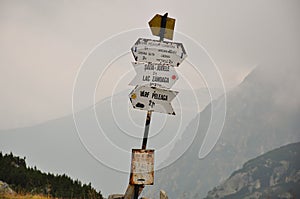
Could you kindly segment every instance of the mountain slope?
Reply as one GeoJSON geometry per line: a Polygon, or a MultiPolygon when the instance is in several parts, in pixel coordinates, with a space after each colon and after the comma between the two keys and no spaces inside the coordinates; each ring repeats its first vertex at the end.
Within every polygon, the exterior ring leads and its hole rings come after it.
{"type": "MultiPolygon", "coordinates": [[[[85,129],[77,131],[73,117],[72,115],[45,122],[35,126],[17,129],[0,130],[0,150],[7,153],[13,152],[15,154],[21,156],[28,156],[27,161],[30,166],[36,165],[43,171],[49,171],[55,173],[65,173],[75,179],[80,179],[86,183],[90,182],[103,193],[107,195],[114,193],[124,193],[127,187],[130,169],[130,156],[131,148],[140,147],[144,129],[145,111],[133,110],[128,98],[129,90],[106,99],[96,104],[95,109],[89,108],[76,113],[76,117],[81,119],[77,124],[85,126],[85,129]],[[122,171],[106,165],[111,162],[122,168],[122,171]],[[102,131],[105,136],[100,137],[102,131]],[[119,148],[124,149],[115,152],[119,148]]],[[[164,140],[168,140],[177,131],[183,132],[184,128],[197,113],[197,109],[189,104],[195,104],[194,95],[201,100],[199,109],[210,101],[208,90],[204,89],[195,91],[181,91],[178,97],[182,102],[183,110],[178,111],[178,116],[174,117],[168,117],[162,114],[154,113],[152,119],[150,130],[148,146],[156,149],[165,148],[172,148],[164,146],[164,140]],[[178,125],[181,125],[179,130],[178,125]]],[[[168,153],[156,153],[156,160],[163,156],[167,157],[168,153]]],[[[217,89],[213,89],[214,94],[218,96],[221,91],[217,89]]]]}
{"type": "MultiPolygon", "coordinates": [[[[17,157],[12,154],[7,154],[3,155],[0,151],[0,179],[8,183],[10,187],[19,194],[28,194],[45,195],[51,196],[57,198],[87,198],[101,199],[103,198],[100,192],[97,192],[91,185],[83,184],[78,180],[73,180],[69,177],[64,174],[62,175],[56,175],[48,173],[49,174],[43,173],[35,167],[33,168],[28,167],[24,158],[17,157]]],[[[4,183],[2,187],[6,188],[3,194],[11,193],[12,195],[13,191],[8,187],[6,187],[4,183]]],[[[2,197],[0,188],[0,198],[2,197]]]]}
{"type": "MultiPolygon", "coordinates": [[[[300,140],[299,128],[300,112],[300,102],[296,99],[300,96],[299,87],[297,83],[298,79],[295,74],[299,74],[299,67],[294,65],[280,69],[287,64],[279,63],[274,63],[268,66],[255,69],[239,86],[227,94],[227,114],[223,130],[220,138],[212,151],[203,159],[198,158],[199,151],[205,135],[209,126],[212,108],[219,108],[209,106],[196,117],[185,130],[182,140],[176,144],[173,153],[176,154],[176,150],[181,150],[181,146],[191,138],[193,130],[197,128],[197,134],[192,144],[182,157],[170,166],[156,172],[155,186],[148,188],[146,196],[154,196],[158,189],[164,189],[171,198],[197,198],[204,197],[207,192],[212,188],[217,185],[229,176],[231,172],[241,167],[244,162],[265,152],[289,143],[295,142],[300,140]],[[196,126],[199,121],[199,127],[196,126]]],[[[223,96],[217,100],[216,104],[221,103],[224,98],[223,96]]]]}
{"type": "Polygon", "coordinates": [[[206,199],[219,199],[262,198],[300,198],[300,193],[299,189],[300,185],[300,143],[296,143],[294,144],[290,144],[286,146],[278,148],[245,163],[242,168],[236,171],[223,183],[208,193],[206,199]]]}

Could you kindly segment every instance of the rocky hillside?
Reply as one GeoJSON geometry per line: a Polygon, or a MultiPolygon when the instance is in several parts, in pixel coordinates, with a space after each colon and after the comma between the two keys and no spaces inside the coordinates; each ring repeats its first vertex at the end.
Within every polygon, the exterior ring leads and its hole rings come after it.
{"type": "Polygon", "coordinates": [[[300,136],[299,132],[300,124],[300,104],[298,96],[300,96],[300,90],[296,83],[299,78],[289,75],[299,73],[299,67],[296,65],[286,66],[286,64],[278,62],[262,67],[256,69],[236,88],[227,94],[227,111],[223,131],[217,143],[211,152],[204,159],[199,159],[199,151],[211,122],[210,118],[212,109],[218,109],[218,103],[225,99],[222,97],[216,101],[215,106],[209,106],[196,117],[186,129],[181,140],[176,145],[170,156],[178,154],[184,144],[190,140],[194,139],[191,145],[179,159],[170,166],[156,172],[155,177],[155,185],[146,189],[146,196],[151,197],[161,189],[165,190],[171,198],[193,198],[197,199],[205,197],[208,191],[222,182],[229,177],[232,172],[242,167],[245,162],[271,150],[287,144],[300,141],[300,136]],[[197,128],[197,135],[193,138],[193,133],[197,128]]]}
{"type": "Polygon", "coordinates": [[[256,198],[300,198],[300,143],[295,143],[271,151],[254,159],[251,160],[244,164],[242,168],[234,172],[226,181],[209,192],[206,199],[225,199],[256,198]]]}
{"type": "Polygon", "coordinates": [[[14,194],[14,192],[7,183],[3,182],[0,180],[0,196],[4,194],[14,194]]]}

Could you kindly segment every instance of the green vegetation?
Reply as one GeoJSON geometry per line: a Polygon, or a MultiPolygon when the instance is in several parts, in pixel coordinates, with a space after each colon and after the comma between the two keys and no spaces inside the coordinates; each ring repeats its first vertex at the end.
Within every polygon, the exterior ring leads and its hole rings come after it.
{"type": "Polygon", "coordinates": [[[35,168],[30,168],[26,166],[25,158],[15,157],[12,153],[3,155],[0,151],[0,180],[5,182],[9,184],[12,189],[19,194],[28,194],[41,195],[65,199],[65,198],[88,199],[103,199],[101,193],[92,188],[90,182],[88,185],[84,184],[77,180],[73,180],[69,177],[64,174],[62,175],[56,175],[43,173],[35,168]]]}

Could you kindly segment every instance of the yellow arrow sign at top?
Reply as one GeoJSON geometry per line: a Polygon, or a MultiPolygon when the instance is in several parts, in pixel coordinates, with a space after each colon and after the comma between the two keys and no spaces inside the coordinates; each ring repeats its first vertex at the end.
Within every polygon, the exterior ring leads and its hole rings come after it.
{"type": "Polygon", "coordinates": [[[162,26],[164,26],[163,21],[164,20],[162,15],[157,14],[149,21],[149,25],[151,29],[153,35],[160,36],[162,27],[164,32],[164,33],[163,37],[167,39],[172,40],[173,38],[173,34],[175,23],[175,19],[167,17],[166,16],[165,27],[162,26]]]}

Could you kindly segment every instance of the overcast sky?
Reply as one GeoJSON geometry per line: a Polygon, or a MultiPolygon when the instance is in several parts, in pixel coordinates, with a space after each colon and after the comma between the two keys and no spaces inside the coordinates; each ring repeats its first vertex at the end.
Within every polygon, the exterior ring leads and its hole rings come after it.
{"type": "MultiPolygon", "coordinates": [[[[299,24],[299,1],[260,0],[250,1],[231,0],[227,1],[176,1],[172,0],[166,1],[122,0],[98,1],[10,1],[0,0],[0,89],[1,93],[0,114],[0,129],[32,125],[71,113],[73,84],[81,64],[93,48],[113,35],[126,31],[138,28],[147,28],[148,22],[156,13],[163,14],[168,11],[170,17],[177,18],[175,30],[192,38],[205,48],[218,67],[227,88],[234,87],[255,67],[265,60],[292,54],[299,54],[299,37],[300,33],[299,24]]],[[[130,62],[133,61],[132,56],[128,54],[121,59],[123,64],[128,63],[126,67],[132,67],[130,62]]],[[[105,96],[96,95],[98,100],[105,96]]],[[[107,90],[113,90],[108,85],[107,90]]],[[[200,78],[198,85],[202,85],[200,78]]],[[[198,83],[194,81],[194,86],[198,83]]]]}

